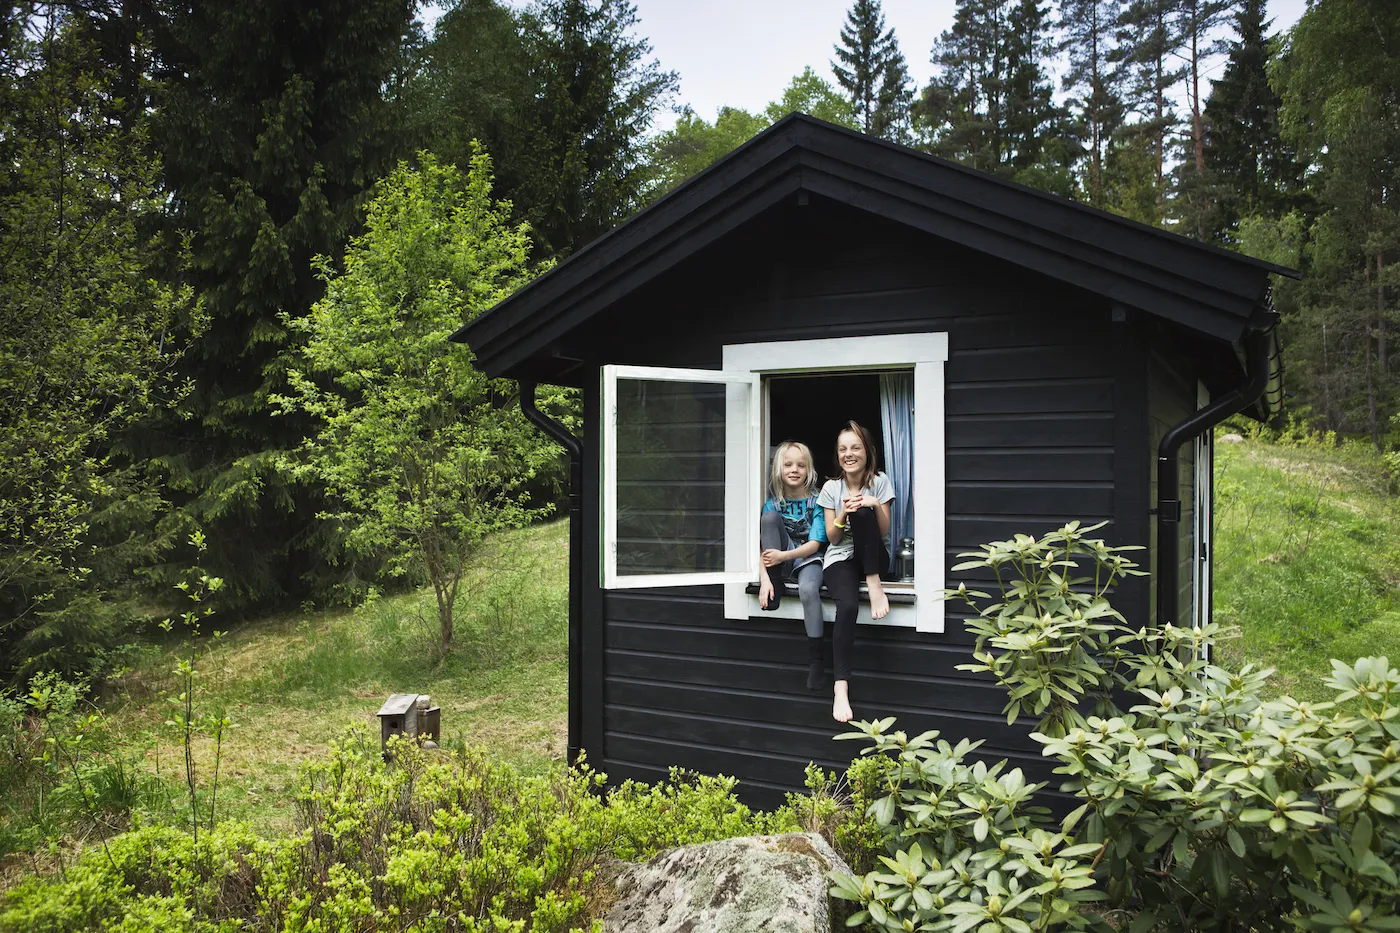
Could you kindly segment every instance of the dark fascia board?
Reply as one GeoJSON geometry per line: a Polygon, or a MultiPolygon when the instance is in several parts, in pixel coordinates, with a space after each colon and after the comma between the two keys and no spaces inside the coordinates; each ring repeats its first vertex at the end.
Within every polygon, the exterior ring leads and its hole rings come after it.
{"type": "Polygon", "coordinates": [[[774,125],[634,217],[609,231],[454,333],[452,340],[471,344],[483,369],[491,375],[507,374],[609,304],[796,190],[807,190],[987,252],[1219,338],[1237,341],[1267,288],[1267,273],[1297,276],[1295,271],[1191,240],[796,113],[774,125]]]}

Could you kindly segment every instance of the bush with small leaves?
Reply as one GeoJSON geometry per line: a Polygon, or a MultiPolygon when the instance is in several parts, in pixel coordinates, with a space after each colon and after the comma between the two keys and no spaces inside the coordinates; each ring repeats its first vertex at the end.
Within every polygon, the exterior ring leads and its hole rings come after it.
{"type": "Polygon", "coordinates": [[[195,836],[171,827],[149,826],[111,838],[108,857],[93,851],[57,878],[28,880],[0,900],[0,933],[118,929],[165,931],[374,931],[393,929],[550,933],[600,929],[594,916],[607,901],[600,869],[611,858],[643,859],[672,846],[767,831],[774,826],[733,797],[734,780],[672,772],[670,781],[651,786],[628,782],[606,794],[598,792],[606,778],[584,766],[528,777],[471,749],[431,752],[395,739],[392,763],[384,762],[377,741],[355,731],[333,746],[330,756],[306,765],[296,799],[298,831],[289,838],[265,841],[240,824],[220,823],[195,836]]]}

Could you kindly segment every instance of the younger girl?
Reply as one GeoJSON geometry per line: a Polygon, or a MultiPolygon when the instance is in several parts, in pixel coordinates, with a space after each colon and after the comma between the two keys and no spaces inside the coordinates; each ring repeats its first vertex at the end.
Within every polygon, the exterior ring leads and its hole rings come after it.
{"type": "Polygon", "coordinates": [[[889,613],[889,603],[879,580],[888,567],[890,515],[890,503],[896,495],[887,475],[875,471],[873,438],[868,430],[851,420],[837,437],[837,461],[841,475],[825,483],[817,501],[822,510],[829,544],[824,557],[824,582],[837,607],[833,634],[834,684],[833,718],[842,723],[853,717],[848,694],[851,658],[855,636],[855,621],[859,606],[859,584],[863,578],[868,588],[872,618],[879,620],[889,613]]]}
{"type": "Polygon", "coordinates": [[[788,577],[795,577],[803,610],[809,648],[808,689],[818,689],[822,679],[822,645],[823,623],[820,593],[823,575],[820,552],[827,539],[825,524],[816,505],[815,493],[817,481],[809,448],[800,442],[790,440],[778,445],[774,455],[770,480],[770,494],[763,506],[760,523],[760,563],[765,569],[760,578],[759,604],[762,610],[776,610],[780,604],[788,577]]]}

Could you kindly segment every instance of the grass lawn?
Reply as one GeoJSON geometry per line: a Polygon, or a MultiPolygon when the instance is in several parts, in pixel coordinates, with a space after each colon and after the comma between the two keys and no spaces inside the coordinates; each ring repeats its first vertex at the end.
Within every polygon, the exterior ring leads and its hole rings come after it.
{"type": "MultiPolygon", "coordinates": [[[[437,609],[430,590],[380,599],[352,611],[329,611],[274,617],[233,627],[201,666],[213,705],[222,705],[235,726],[224,743],[218,799],[221,816],[250,820],[266,833],[289,829],[298,764],[321,753],[348,727],[362,724],[379,733],[375,713],[389,693],[428,693],[441,708],[444,739],[478,745],[529,773],[565,757],[567,698],[567,521],[557,522],[494,536],[475,561],[459,600],[453,649],[444,661],[439,659],[437,609]]],[[[146,761],[168,778],[183,780],[183,747],[161,724],[170,713],[161,692],[174,692],[174,649],[153,652],[120,683],[125,697],[114,705],[111,724],[135,747],[146,747],[146,761]]],[[[213,747],[202,741],[196,749],[201,784],[212,777],[213,747]]],[[[217,615],[205,627],[219,628],[217,615]]]]}
{"type": "Polygon", "coordinates": [[[1383,655],[1400,664],[1400,508],[1375,453],[1365,447],[1286,446],[1249,441],[1217,444],[1215,621],[1241,626],[1243,638],[1221,645],[1219,656],[1228,667],[1250,662],[1279,669],[1271,685],[1276,691],[1309,700],[1328,699],[1333,695],[1320,681],[1333,657],[1349,661],[1364,655],[1383,655]]]}

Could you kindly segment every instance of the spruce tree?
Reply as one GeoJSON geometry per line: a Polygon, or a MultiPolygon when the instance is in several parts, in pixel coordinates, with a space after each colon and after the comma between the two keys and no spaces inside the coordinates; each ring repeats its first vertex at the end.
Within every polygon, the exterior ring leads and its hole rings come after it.
{"type": "Polygon", "coordinates": [[[194,390],[185,409],[148,437],[147,455],[167,469],[171,483],[184,492],[182,519],[205,528],[211,545],[205,561],[244,600],[271,600],[306,592],[306,576],[324,563],[319,550],[333,546],[317,524],[315,491],[290,485],[276,471],[277,453],[298,444],[307,426],[296,418],[274,417],[267,400],[284,382],[289,335],[281,316],[304,317],[324,290],[311,265],[316,255],[340,255],[366,191],[403,150],[384,91],[403,62],[402,47],[412,21],[412,0],[328,0],[311,6],[268,0],[203,0],[171,9],[160,53],[163,83],[155,134],[172,202],[172,227],[191,234],[190,278],[209,320],[185,359],[194,390]]]}
{"type": "Polygon", "coordinates": [[[1276,218],[1301,204],[1302,170],[1293,147],[1282,139],[1279,117],[1281,99],[1269,82],[1270,40],[1266,37],[1265,0],[1245,0],[1236,15],[1237,40],[1232,43],[1223,77],[1215,81],[1204,109],[1205,165],[1217,180],[1220,202],[1213,238],[1229,240],[1243,215],[1259,215],[1276,218]]]}
{"type": "Polygon", "coordinates": [[[530,97],[522,112],[523,176],[515,191],[502,190],[502,196],[523,199],[529,221],[546,253],[565,254],[603,234],[643,205],[651,175],[646,160],[646,138],[657,112],[669,103],[678,88],[678,75],[662,69],[646,39],[635,32],[640,21],[630,0],[544,0],[523,17],[523,30],[530,63],[530,97]]]}
{"type": "Polygon", "coordinates": [[[840,32],[840,43],[834,46],[836,60],[831,65],[838,84],[849,96],[858,127],[865,133],[903,142],[908,141],[913,93],[905,59],[899,48],[893,28],[887,29],[879,0],[856,0],[840,32]]]}
{"type": "Polygon", "coordinates": [[[677,75],[662,69],[645,38],[637,34],[636,8],[627,0],[544,0],[518,13],[501,0],[459,0],[441,18],[428,49],[417,92],[424,100],[427,146],[463,171],[469,170],[473,139],[483,144],[497,166],[496,191],[512,205],[513,219],[529,223],[537,255],[563,256],[603,233],[644,204],[656,181],[647,160],[647,137],[657,112],[668,104],[678,87],[677,75]]]}

